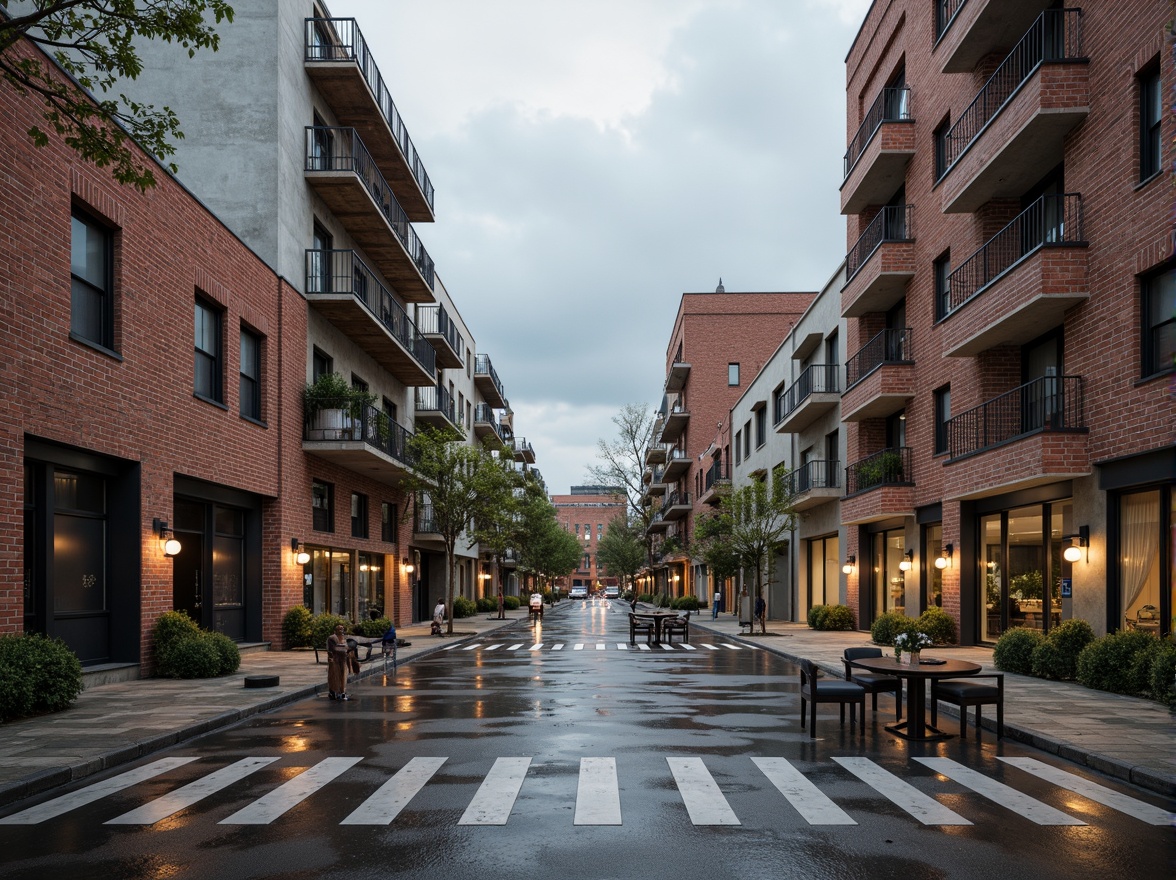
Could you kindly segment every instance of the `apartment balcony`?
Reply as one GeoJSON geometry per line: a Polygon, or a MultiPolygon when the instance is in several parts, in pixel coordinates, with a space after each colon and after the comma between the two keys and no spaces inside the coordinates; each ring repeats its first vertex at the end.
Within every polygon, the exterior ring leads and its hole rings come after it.
{"type": "Polygon", "coordinates": [[[664,477],[664,468],[655,466],[651,470],[650,479],[648,484],[645,488],[645,494],[650,497],[655,496],[661,496],[665,495],[668,489],[667,482],[664,477]]]}
{"type": "Polygon", "coordinates": [[[993,198],[1017,198],[1063,160],[1064,138],[1089,114],[1090,96],[1087,60],[1082,56],[1081,9],[1059,9],[1043,12],[950,129],[943,145],[945,169],[940,180],[941,206],[944,213],[973,213],[993,198]]]}
{"type": "Polygon", "coordinates": [[[664,422],[659,441],[664,444],[673,444],[684,432],[689,422],[690,414],[680,400],[676,400],[666,411],[664,422]]]}
{"type": "Polygon", "coordinates": [[[652,514],[650,523],[647,529],[647,534],[667,533],[671,526],[671,522],[665,516],[665,506],[657,510],[652,514]]]}
{"type": "Polygon", "coordinates": [[[455,402],[446,389],[436,386],[415,388],[415,422],[440,430],[462,430],[461,416],[457,411],[455,402]]]}
{"type": "Polygon", "coordinates": [[[841,214],[860,214],[870,205],[886,203],[904,181],[906,168],[914,154],[916,130],[911,110],[910,87],[884,88],[868,110],[844,157],[844,179],[841,188],[841,214]]]}
{"type": "Polygon", "coordinates": [[[504,408],[507,404],[502,383],[493,367],[488,354],[477,354],[475,358],[474,373],[474,382],[485,401],[499,408],[504,408]]]}
{"type": "Polygon", "coordinates": [[[410,431],[392,420],[377,407],[367,406],[357,411],[341,400],[338,407],[324,407],[315,414],[305,414],[302,449],[352,472],[394,487],[412,473],[413,458],[409,442],[413,435],[410,431]]]}
{"type": "Polygon", "coordinates": [[[718,505],[721,499],[731,484],[730,468],[721,460],[714,460],[711,466],[704,475],[704,491],[699,497],[699,503],[714,506],[718,505]]]}
{"type": "Polygon", "coordinates": [[[994,52],[1002,51],[1015,44],[1036,19],[1050,4],[1052,0],[936,0],[936,42],[933,49],[933,57],[943,73],[971,73],[984,57],[994,52]]]}
{"type": "Polygon", "coordinates": [[[1082,200],[1079,194],[1042,196],[953,271],[949,277],[942,324],[944,353],[954,357],[972,357],[997,345],[1026,343],[1063,322],[1066,311],[1089,299],[1088,258],[1083,232],[1082,200]]]}
{"type": "Polygon", "coordinates": [[[774,402],[774,427],[778,433],[797,433],[817,419],[838,407],[841,401],[839,375],[840,371],[839,365],[814,364],[805,369],[798,378],[787,390],[776,395],[774,402]]]}
{"type": "Polygon", "coordinates": [[[841,399],[841,420],[847,422],[886,417],[904,409],[916,394],[916,371],[911,344],[912,332],[910,328],[885,329],[877,334],[846,362],[846,389],[841,399]]]}
{"type": "Polygon", "coordinates": [[[661,464],[666,461],[667,453],[667,447],[661,444],[656,443],[651,445],[645,450],[644,464],[651,465],[661,464]]]}
{"type": "Polygon", "coordinates": [[[663,483],[670,484],[674,483],[690,470],[691,461],[686,452],[682,449],[675,447],[668,450],[667,461],[663,470],[663,483]]]}
{"type": "Polygon", "coordinates": [[[665,390],[671,392],[680,392],[684,386],[689,376],[691,364],[679,361],[675,361],[671,365],[666,381],[665,390]]]}
{"type": "Polygon", "coordinates": [[[305,287],[308,304],[403,384],[410,386],[432,385],[436,380],[436,355],[434,349],[421,334],[402,306],[352,250],[306,250],[305,287]]]}
{"type": "Polygon", "coordinates": [[[502,568],[510,570],[516,569],[520,563],[520,554],[518,550],[511,548],[507,548],[503,553],[499,559],[499,563],[502,568]]]}
{"type": "Polygon", "coordinates": [[[1092,468],[1088,446],[1089,431],[1085,421],[1082,377],[1077,376],[1046,376],[1031,381],[952,418],[947,424],[949,457],[944,466],[946,499],[978,498],[1091,475],[1092,468]]]}
{"type": "Polygon", "coordinates": [[[417,307],[417,326],[420,333],[435,349],[437,367],[455,369],[464,366],[463,354],[464,344],[456,323],[452,321],[443,305],[439,304],[417,307]]]}
{"type": "Polygon", "coordinates": [[[440,525],[436,522],[433,505],[425,503],[414,505],[413,536],[415,542],[428,545],[434,548],[444,547],[444,537],[440,530],[440,525]]]}
{"type": "Polygon", "coordinates": [[[414,303],[434,303],[434,262],[421,244],[410,222],[355,129],[312,126],[306,128],[306,149],[304,175],[306,180],[403,300],[414,303]]]}
{"type": "Polygon", "coordinates": [[[516,437],[513,442],[513,448],[516,461],[528,464],[534,464],[536,460],[535,453],[531,444],[527,441],[525,437],[516,437]]]}
{"type": "Polygon", "coordinates": [[[664,520],[675,521],[681,519],[691,512],[693,507],[690,493],[673,491],[668,494],[662,509],[664,520]]]}
{"type": "Polygon", "coordinates": [[[834,503],[841,497],[840,480],[840,462],[836,460],[810,460],[788,474],[786,486],[788,492],[793,498],[792,508],[797,511],[805,511],[829,503],[834,503]]]}
{"type": "Polygon", "coordinates": [[[883,449],[848,466],[845,472],[845,493],[840,506],[842,524],[860,524],[914,514],[914,487],[911,451],[909,447],[883,449]]]}
{"type": "Polygon", "coordinates": [[[307,18],[305,22],[304,66],[308,75],[342,124],[355,128],[370,148],[378,166],[412,221],[427,222],[434,220],[434,188],[355,20],[350,18],[307,18]]]}
{"type": "Polygon", "coordinates": [[[914,205],[884,206],[858,238],[846,257],[846,282],[841,291],[842,315],[848,317],[859,317],[874,312],[884,312],[905,297],[907,284],[914,277],[915,267],[913,216],[914,205]]]}
{"type": "Polygon", "coordinates": [[[488,440],[495,445],[501,446],[505,445],[499,427],[494,408],[484,403],[480,403],[475,406],[473,420],[473,429],[476,436],[483,441],[488,440]]]}

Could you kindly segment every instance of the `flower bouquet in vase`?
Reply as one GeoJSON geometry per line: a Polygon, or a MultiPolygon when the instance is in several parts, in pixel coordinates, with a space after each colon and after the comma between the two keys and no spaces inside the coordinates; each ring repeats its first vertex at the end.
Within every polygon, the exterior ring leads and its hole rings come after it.
{"type": "Polygon", "coordinates": [[[907,665],[918,665],[920,658],[920,653],[922,649],[931,647],[933,643],[931,638],[927,634],[916,631],[910,631],[897,634],[895,638],[895,655],[897,662],[907,665]]]}

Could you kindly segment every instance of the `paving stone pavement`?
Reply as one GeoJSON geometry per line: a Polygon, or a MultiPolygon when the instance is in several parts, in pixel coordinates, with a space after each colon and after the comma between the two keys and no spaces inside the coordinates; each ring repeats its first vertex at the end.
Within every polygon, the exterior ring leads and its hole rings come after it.
{"type": "MultiPolygon", "coordinates": [[[[326,691],[326,666],[316,665],[313,651],[260,651],[243,652],[241,667],[233,676],[202,680],[145,679],[89,686],[70,709],[57,713],[0,725],[0,806],[150,754],[196,736],[237,723],[249,717],[326,691]],[[278,675],[278,687],[244,688],[246,675],[278,675]]],[[[1024,742],[1114,777],[1169,796],[1176,796],[1176,718],[1167,708],[1151,701],[1094,691],[1074,683],[1053,682],[1006,673],[1005,696],[1005,737],[1024,742]]],[[[871,644],[863,632],[816,632],[801,624],[770,622],[768,635],[746,634],[730,614],[714,620],[705,612],[692,620],[692,628],[756,645],[792,660],[809,658],[829,674],[842,675],[841,653],[845,647],[871,644]]],[[[428,623],[399,628],[398,635],[412,644],[399,650],[399,664],[433,653],[457,641],[467,642],[527,628],[526,613],[512,612],[504,622],[482,615],[455,622],[455,637],[430,637],[428,623]]],[[[994,672],[990,648],[942,648],[935,655],[970,660],[994,672]]],[[[382,662],[367,663],[360,677],[385,674],[382,662]]],[[[582,606],[568,602],[547,612],[572,615],[582,606]]],[[[958,717],[953,707],[943,706],[941,714],[958,717]]]]}

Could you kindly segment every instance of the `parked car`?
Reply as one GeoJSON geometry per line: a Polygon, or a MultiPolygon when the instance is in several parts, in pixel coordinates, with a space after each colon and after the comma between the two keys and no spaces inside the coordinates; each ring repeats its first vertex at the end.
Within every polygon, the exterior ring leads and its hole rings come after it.
{"type": "Polygon", "coordinates": [[[570,591],[569,598],[573,600],[578,599],[588,600],[588,591],[586,586],[573,586],[570,591]]]}
{"type": "Polygon", "coordinates": [[[620,599],[620,589],[616,586],[607,586],[604,591],[604,599],[620,599]]]}

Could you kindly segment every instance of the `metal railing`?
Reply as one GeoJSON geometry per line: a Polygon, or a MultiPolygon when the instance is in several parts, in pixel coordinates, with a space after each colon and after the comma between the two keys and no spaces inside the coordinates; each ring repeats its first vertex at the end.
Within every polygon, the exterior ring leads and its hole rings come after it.
{"type": "Polygon", "coordinates": [[[362,35],[354,18],[307,18],[305,22],[305,60],[309,62],[324,61],[355,61],[374,96],[381,112],[430,207],[434,207],[434,188],[362,35]]]}
{"type": "Polygon", "coordinates": [[[425,387],[416,387],[414,397],[415,409],[419,411],[438,412],[445,416],[454,425],[460,424],[456,410],[454,400],[445,388],[434,386],[425,387]]]}
{"type": "Polygon", "coordinates": [[[903,121],[912,121],[909,86],[884,88],[867,111],[859,128],[850,142],[843,159],[843,178],[848,177],[854,166],[883,123],[903,121]]]}
{"type": "Polygon", "coordinates": [[[306,130],[306,152],[305,171],[310,172],[343,171],[354,173],[360,180],[430,288],[434,287],[435,269],[433,261],[419,240],[408,218],[355,129],[346,127],[308,126],[306,130]]]}
{"type": "Polygon", "coordinates": [[[1082,380],[1080,376],[1046,376],[1031,381],[950,419],[947,424],[949,458],[954,459],[1002,445],[1032,434],[1048,431],[1085,431],[1082,380]]]}
{"type": "Polygon", "coordinates": [[[485,375],[489,376],[494,386],[498,391],[500,395],[504,395],[504,390],[501,382],[491,363],[489,356],[485,354],[477,354],[475,358],[475,364],[474,371],[475,375],[485,375]]]}
{"type": "Polygon", "coordinates": [[[1010,99],[1043,63],[1082,60],[1081,8],[1045,9],[984,85],[974,100],[947,132],[945,140],[945,155],[948,171],[1010,99]]]}
{"type": "Polygon", "coordinates": [[[676,506],[691,506],[691,497],[689,492],[681,492],[674,490],[667,495],[666,500],[663,506],[663,510],[676,506]]]}
{"type": "Polygon", "coordinates": [[[1042,247],[1080,246],[1084,243],[1082,201],[1081,193],[1042,196],[1022,212],[951,273],[948,277],[948,289],[944,297],[945,317],[962,306],[1023,259],[1042,247]]]}
{"type": "Polygon", "coordinates": [[[942,36],[954,20],[956,15],[968,0],[936,0],[936,8],[935,31],[937,40],[942,36]]]}
{"type": "Polygon", "coordinates": [[[664,472],[664,467],[658,466],[653,468],[652,472],[651,485],[661,484],[662,480],[662,476],[664,472]]]}
{"type": "Polygon", "coordinates": [[[679,461],[688,460],[689,457],[685,451],[678,447],[671,447],[667,449],[667,463],[675,461],[679,461]]]}
{"type": "Polygon", "coordinates": [[[399,424],[381,410],[371,405],[358,406],[351,398],[340,398],[332,404],[331,400],[324,401],[314,413],[304,413],[304,441],[360,441],[408,466],[413,466],[414,460],[409,443],[413,436],[412,432],[399,424]]]}
{"type": "Polygon", "coordinates": [[[885,448],[846,467],[846,495],[851,495],[885,485],[906,484],[913,483],[911,447],[885,448]]]}
{"type": "Polygon", "coordinates": [[[839,364],[813,364],[806,368],[799,377],[787,390],[776,394],[774,404],[774,426],[777,425],[798,408],[810,396],[815,393],[839,393],[839,364]]]}
{"type": "Polygon", "coordinates": [[[846,259],[847,282],[852,279],[883,242],[900,242],[913,240],[913,205],[884,206],[867,226],[848,253],[846,259]]]}
{"type": "Polygon", "coordinates": [[[400,304],[356,254],[353,250],[339,249],[325,250],[307,249],[306,254],[306,294],[348,293],[358,299],[379,323],[388,330],[430,375],[436,374],[436,353],[400,304]]]}
{"type": "Polygon", "coordinates": [[[911,342],[912,332],[910,328],[887,328],[877,334],[871,339],[853,356],[846,362],[846,387],[847,391],[875,370],[885,364],[908,363],[912,361],[911,342]]]}
{"type": "Polygon", "coordinates": [[[710,468],[706,471],[704,479],[704,487],[705,491],[709,491],[714,487],[716,483],[730,482],[730,476],[729,469],[726,464],[721,459],[717,459],[712,464],[710,468]]]}
{"type": "Polygon", "coordinates": [[[498,432],[498,424],[495,418],[495,412],[493,407],[486,403],[480,403],[475,406],[474,419],[475,423],[489,423],[494,426],[496,434],[498,432]]]}
{"type": "Polygon", "coordinates": [[[419,504],[414,507],[414,533],[421,534],[431,534],[438,533],[439,529],[435,521],[433,505],[429,504],[419,504]]]}
{"type": "Polygon", "coordinates": [[[452,350],[460,355],[464,348],[463,339],[458,331],[457,324],[451,320],[443,305],[433,305],[419,306],[417,310],[417,324],[419,331],[423,334],[435,334],[444,337],[452,350]]]}
{"type": "Polygon", "coordinates": [[[516,437],[514,441],[513,448],[516,453],[525,454],[529,453],[533,454],[533,447],[525,437],[516,437]]]}
{"type": "Polygon", "coordinates": [[[840,462],[836,460],[811,460],[803,464],[795,470],[788,474],[786,481],[786,488],[790,495],[799,495],[815,489],[835,489],[839,487],[840,462]]]}

